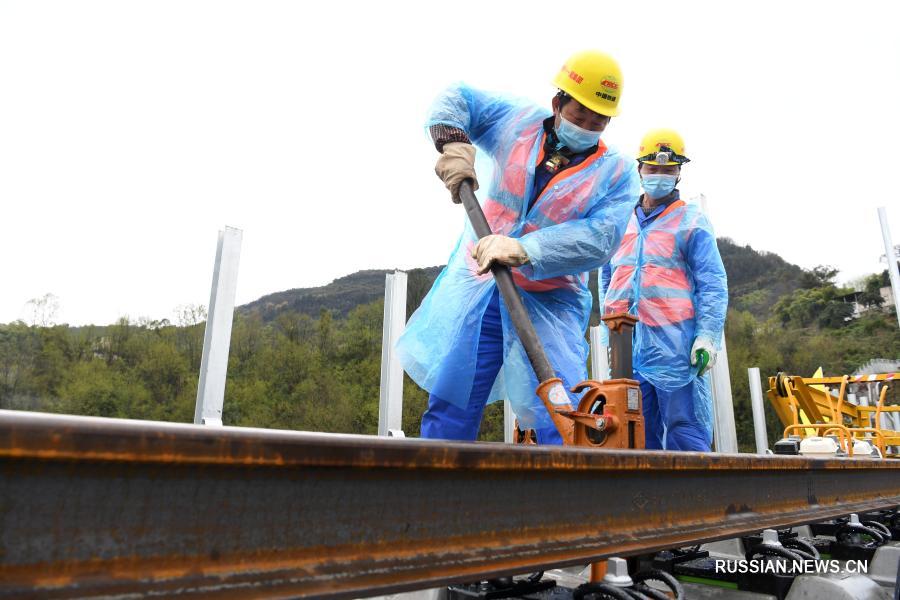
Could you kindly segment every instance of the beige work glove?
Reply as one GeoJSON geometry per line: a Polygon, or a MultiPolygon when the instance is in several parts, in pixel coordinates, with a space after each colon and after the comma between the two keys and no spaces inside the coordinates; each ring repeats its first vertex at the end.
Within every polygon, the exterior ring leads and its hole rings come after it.
{"type": "Polygon", "coordinates": [[[528,262],[529,258],[525,250],[518,240],[502,235],[489,235],[479,240],[471,253],[478,263],[478,274],[481,275],[489,271],[492,263],[497,262],[512,267],[518,267],[528,262]]]}
{"type": "Polygon", "coordinates": [[[453,202],[461,203],[458,193],[460,184],[466,179],[472,179],[473,190],[478,190],[478,185],[474,168],[475,154],[475,148],[472,144],[459,142],[451,142],[444,144],[442,153],[435,166],[435,172],[451,193],[453,202]]]}

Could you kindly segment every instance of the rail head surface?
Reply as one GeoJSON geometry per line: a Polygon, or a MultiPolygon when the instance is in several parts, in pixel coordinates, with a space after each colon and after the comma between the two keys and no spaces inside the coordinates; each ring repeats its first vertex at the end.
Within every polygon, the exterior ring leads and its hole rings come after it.
{"type": "Polygon", "coordinates": [[[0,411],[0,598],[21,596],[64,597],[140,593],[245,597],[356,597],[389,593],[634,554],[900,505],[900,461],[626,451],[447,442],[176,424],[0,411]]]}
{"type": "Polygon", "coordinates": [[[595,471],[629,469],[652,470],[727,470],[894,469],[900,467],[900,462],[859,459],[825,459],[790,456],[625,450],[603,450],[555,446],[525,446],[496,443],[476,443],[233,427],[218,427],[187,424],[0,410],[0,458],[182,464],[287,467],[304,466],[378,468],[472,469],[595,471]]]}

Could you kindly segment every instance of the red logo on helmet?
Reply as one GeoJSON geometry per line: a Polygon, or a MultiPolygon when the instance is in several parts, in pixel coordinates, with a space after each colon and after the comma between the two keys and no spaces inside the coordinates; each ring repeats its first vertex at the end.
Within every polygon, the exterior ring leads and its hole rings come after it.
{"type": "Polygon", "coordinates": [[[606,79],[601,82],[601,85],[605,87],[613,90],[617,90],[619,88],[619,84],[617,82],[607,79],[606,79]]]}
{"type": "Polygon", "coordinates": [[[569,69],[568,65],[564,64],[561,69],[562,72],[566,73],[569,78],[579,84],[583,81],[583,77],[574,71],[569,69]]]}

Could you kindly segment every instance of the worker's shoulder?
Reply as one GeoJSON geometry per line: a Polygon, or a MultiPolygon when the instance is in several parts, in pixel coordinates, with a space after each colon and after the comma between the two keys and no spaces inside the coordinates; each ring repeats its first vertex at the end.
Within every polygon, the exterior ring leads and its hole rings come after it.
{"type": "Polygon", "coordinates": [[[620,151],[618,147],[612,144],[607,144],[601,140],[601,142],[605,147],[599,159],[600,162],[618,162],[622,161],[627,157],[620,151]]]}
{"type": "Polygon", "coordinates": [[[693,201],[683,202],[682,209],[687,217],[688,216],[702,222],[707,223],[708,221],[707,217],[700,205],[693,201]]]}
{"type": "Polygon", "coordinates": [[[613,169],[619,173],[624,173],[632,176],[637,177],[637,161],[632,157],[620,151],[618,147],[614,145],[608,145],[606,150],[601,158],[600,164],[613,169]]]}
{"type": "Polygon", "coordinates": [[[478,103],[503,105],[545,113],[547,115],[552,114],[550,110],[542,107],[529,98],[522,97],[511,93],[498,91],[485,88],[462,81],[457,81],[446,86],[439,96],[456,96],[460,95],[478,103]]]}
{"type": "Polygon", "coordinates": [[[701,231],[714,237],[712,226],[706,214],[698,203],[690,202],[686,202],[682,207],[684,214],[682,221],[683,227],[687,230],[693,232],[701,231]]]}
{"type": "Polygon", "coordinates": [[[607,160],[612,160],[621,161],[627,163],[632,163],[636,165],[636,161],[622,152],[616,144],[606,144],[606,149],[602,157],[607,160]]]}

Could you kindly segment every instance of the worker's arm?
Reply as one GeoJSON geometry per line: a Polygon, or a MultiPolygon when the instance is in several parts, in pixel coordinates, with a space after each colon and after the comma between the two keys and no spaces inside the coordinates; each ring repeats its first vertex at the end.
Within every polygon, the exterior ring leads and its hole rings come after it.
{"type": "Polygon", "coordinates": [[[612,275],[612,268],[609,262],[606,262],[600,270],[598,275],[599,279],[599,283],[598,300],[600,304],[601,315],[603,312],[603,305],[605,297],[612,275]]]}
{"type": "Polygon", "coordinates": [[[445,144],[454,143],[460,143],[471,144],[471,141],[466,133],[461,129],[441,124],[429,126],[428,131],[437,151],[443,153],[445,144]]]}
{"type": "Polygon", "coordinates": [[[525,111],[535,109],[524,103],[514,101],[501,95],[475,89],[462,83],[458,83],[450,86],[435,99],[430,110],[426,125],[433,140],[440,151],[444,143],[470,141],[489,154],[494,153],[501,132],[511,119],[525,111]]]}
{"type": "Polygon", "coordinates": [[[585,217],[536,230],[518,238],[529,258],[529,263],[521,267],[521,273],[530,279],[539,280],[565,275],[575,275],[598,268],[609,260],[618,247],[641,187],[634,162],[621,157],[621,171],[617,180],[613,182],[606,194],[585,217]]]}
{"type": "Polygon", "coordinates": [[[696,224],[692,229],[687,244],[687,260],[695,290],[695,338],[706,337],[720,348],[727,310],[728,300],[727,275],[717,246],[713,230],[705,216],[698,213],[696,224]]]}

